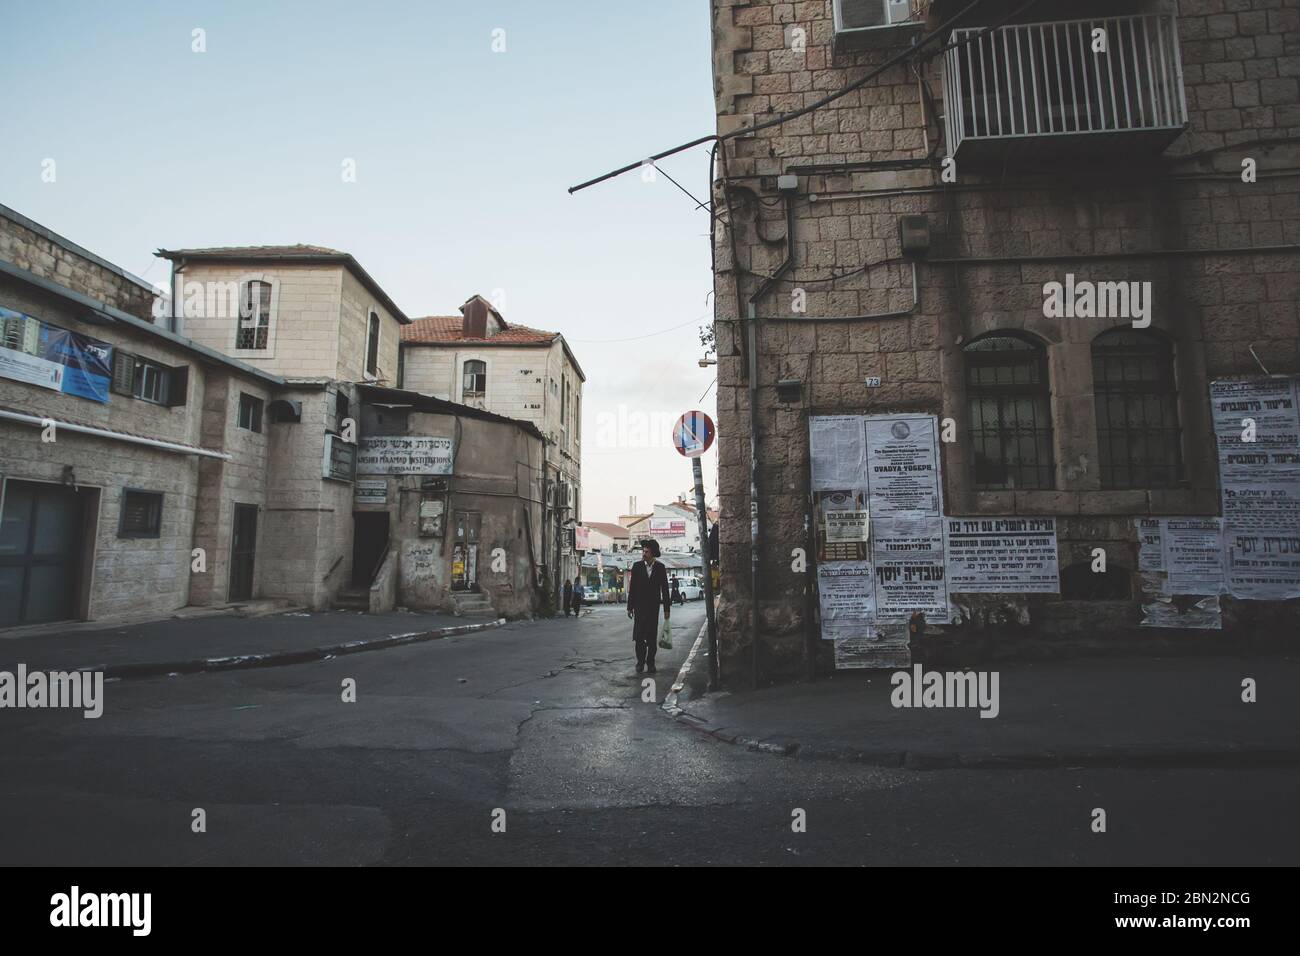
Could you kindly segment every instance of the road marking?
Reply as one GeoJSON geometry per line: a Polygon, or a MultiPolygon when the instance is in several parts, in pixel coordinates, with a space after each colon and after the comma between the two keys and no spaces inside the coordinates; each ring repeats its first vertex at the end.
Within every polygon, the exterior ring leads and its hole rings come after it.
{"type": "Polygon", "coordinates": [[[670,715],[675,717],[684,712],[677,704],[679,693],[683,688],[697,654],[702,646],[707,630],[707,619],[703,624],[690,652],[681,667],[676,681],[665,698],[661,707],[670,715]]]}

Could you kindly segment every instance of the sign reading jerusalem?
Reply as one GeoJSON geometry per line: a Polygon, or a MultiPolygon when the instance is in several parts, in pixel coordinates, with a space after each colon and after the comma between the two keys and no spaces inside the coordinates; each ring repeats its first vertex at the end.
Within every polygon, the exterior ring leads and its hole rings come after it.
{"type": "Polygon", "coordinates": [[[453,441],[449,438],[421,436],[375,436],[360,439],[356,470],[358,474],[375,475],[450,475],[452,471],[453,441]]]}

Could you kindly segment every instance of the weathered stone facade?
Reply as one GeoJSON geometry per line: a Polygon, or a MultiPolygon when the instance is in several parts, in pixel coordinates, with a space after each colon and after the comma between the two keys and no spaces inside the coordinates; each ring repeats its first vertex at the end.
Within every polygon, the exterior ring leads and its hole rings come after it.
{"type": "MultiPolygon", "coordinates": [[[[1128,570],[1137,567],[1133,515],[1216,515],[1219,483],[1207,391],[1211,379],[1298,371],[1297,299],[1300,295],[1300,94],[1300,7],[1291,0],[1199,0],[1131,4],[1043,1],[1017,23],[1160,12],[1176,13],[1187,109],[1187,128],[1162,151],[1117,141],[1036,163],[1011,154],[996,164],[958,161],[944,181],[944,60],[918,56],[816,111],[724,143],[718,167],[715,293],[719,386],[723,670],[743,682],[750,673],[750,412],[744,336],[757,324],[761,630],[760,680],[805,674],[810,652],[825,669],[825,648],[806,640],[808,575],[792,571],[791,549],[808,546],[808,415],[920,411],[956,422],[956,440],[943,446],[946,508],[951,515],[1057,515],[1063,572],[1103,546],[1128,570]],[[1151,327],[1172,343],[1182,478],[1163,487],[1102,488],[1092,352],[1097,335],[1125,324],[1123,319],[1044,317],[1044,285],[1069,275],[1091,280],[1151,282],[1151,327]],[[1042,488],[983,490],[975,482],[964,346],[997,330],[1018,334],[1045,350],[1050,387],[1052,475],[1042,488]],[[917,263],[918,295],[913,299],[912,264],[900,251],[900,217],[925,216],[931,245],[917,263]],[[801,382],[798,400],[782,402],[775,386],[779,379],[801,382]],[[778,191],[776,176],[797,176],[793,192],[778,191]],[[1243,159],[1259,167],[1256,181],[1243,182],[1243,159]],[[751,304],[759,321],[744,322],[751,304]]],[[[714,1],[714,72],[719,134],[728,134],[805,106],[851,83],[906,48],[915,32],[896,45],[860,52],[833,52],[832,0],[791,3],[714,1]],[[792,49],[796,27],[806,39],[806,49],[792,49]]],[[[1031,602],[1034,623],[1105,621],[1114,608],[1065,600],[1031,602]]],[[[1016,5],[990,2],[966,26],[994,25],[1016,5]]],[[[953,14],[959,5],[941,0],[929,6],[927,30],[953,14]]]]}
{"type": "MultiPolygon", "coordinates": [[[[510,324],[485,300],[475,295],[462,308],[463,316],[419,318],[403,329],[402,387],[454,402],[473,405],[535,426],[545,438],[545,476],[550,487],[559,482],[572,489],[570,502],[560,517],[560,538],[572,539],[571,525],[581,520],[582,389],[586,377],[560,334],[510,324]],[[464,390],[466,363],[482,362],[486,378],[482,397],[467,395],[464,390]],[[482,329],[466,327],[477,318],[483,323],[482,329]]],[[[555,498],[552,492],[542,519],[545,526],[540,555],[554,588],[560,580],[574,577],[578,571],[578,554],[570,545],[563,545],[557,574],[550,574],[557,538],[555,498]]]]}
{"type": "Polygon", "coordinates": [[[387,513],[390,547],[397,567],[397,603],[409,607],[454,610],[454,563],[463,556],[474,590],[486,596],[496,613],[510,617],[532,616],[539,608],[543,524],[543,436],[527,423],[408,391],[366,389],[362,409],[362,426],[366,435],[455,437],[456,442],[451,473],[432,490],[420,475],[365,476],[385,484],[384,503],[356,504],[356,511],[387,513]],[[477,538],[473,560],[456,553],[455,525],[459,515],[476,521],[477,538]],[[442,521],[422,528],[421,505],[432,501],[439,506],[442,521]]]}
{"type": "MultiPolygon", "coordinates": [[[[237,434],[228,392],[239,389],[266,399],[284,381],[200,350],[154,325],[152,287],[9,210],[0,208],[0,306],[56,327],[83,334],[161,366],[187,369],[185,393],[177,404],[165,405],[115,393],[104,403],[0,376],[0,409],[54,422],[49,442],[43,428],[15,419],[0,420],[0,473],[7,487],[42,487],[72,491],[76,506],[65,513],[81,522],[74,616],[93,620],[166,613],[190,603],[225,603],[228,583],[229,500],[260,503],[267,472],[263,435],[237,434]],[[130,489],[162,495],[158,534],[136,538],[122,535],[123,495],[130,489]],[[204,572],[191,574],[193,547],[205,547],[211,560],[204,572]],[[88,427],[93,433],[73,431],[65,425],[88,427]]],[[[23,550],[24,542],[12,541],[5,544],[15,555],[23,550]]]]}
{"type": "MultiPolygon", "coordinates": [[[[350,588],[370,589],[369,610],[391,609],[396,602],[451,609],[449,533],[425,539],[416,519],[427,475],[394,479],[391,561],[363,549],[356,516],[372,509],[356,502],[347,457],[367,434],[362,395],[396,383],[402,313],[349,255],[312,246],[171,252],[177,313],[155,298],[154,287],[12,211],[0,206],[0,293],[4,338],[0,345],[0,583],[1,626],[160,616],[187,605],[217,605],[275,597],[316,609],[329,608],[350,588]],[[97,395],[67,391],[54,377],[60,366],[43,342],[66,331],[100,354],[112,372],[97,395]],[[239,348],[241,287],[249,280],[268,284],[269,322],[256,348],[239,348]],[[159,392],[144,386],[143,366],[166,381],[159,392]],[[328,448],[343,449],[332,466],[328,448]]],[[[539,606],[544,438],[534,425],[447,402],[435,402],[439,414],[422,416],[457,443],[448,508],[482,516],[478,586],[501,614],[529,615],[539,606]],[[509,554],[504,570],[490,556],[498,546],[509,554]]],[[[531,351],[543,376],[548,352],[531,351]]],[[[65,362],[64,378],[83,373],[65,362]]],[[[423,403],[427,396],[393,393],[423,403]]]]}

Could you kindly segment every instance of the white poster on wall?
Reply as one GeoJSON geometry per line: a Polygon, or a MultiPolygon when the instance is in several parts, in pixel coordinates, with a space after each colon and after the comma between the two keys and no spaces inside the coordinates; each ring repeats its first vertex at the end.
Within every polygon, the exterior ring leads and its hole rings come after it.
{"type": "Polygon", "coordinates": [[[1223,518],[1225,591],[1240,599],[1283,600],[1300,597],[1300,401],[1296,379],[1273,377],[1265,379],[1212,382],[1210,387],[1213,421],[1218,447],[1223,518]]]}
{"type": "Polygon", "coordinates": [[[814,416],[809,419],[809,435],[812,487],[814,491],[846,487],[865,486],[864,470],[863,423],[861,416],[814,416]]]}
{"type": "Polygon", "coordinates": [[[942,513],[942,502],[938,424],[935,416],[912,414],[886,416],[867,416],[864,424],[867,482],[872,517],[884,517],[895,515],[940,517],[942,513]]]}
{"type": "Polygon", "coordinates": [[[1163,566],[1168,579],[1168,593],[1172,595],[1217,595],[1223,590],[1223,543],[1221,523],[1217,517],[1200,517],[1196,518],[1162,518],[1163,566]]]}
{"type": "Polygon", "coordinates": [[[840,638],[834,641],[834,661],[837,670],[874,668],[874,669],[893,669],[911,667],[911,659],[906,626],[887,626],[876,630],[875,634],[840,638]]]}
{"type": "Polygon", "coordinates": [[[907,518],[878,518],[873,526],[872,545],[872,561],[874,573],[876,621],[884,623],[908,622],[914,612],[922,611],[928,624],[948,624],[951,618],[946,581],[943,519],[927,517],[907,518]]]}
{"type": "Polygon", "coordinates": [[[1059,593],[1059,564],[1056,522],[1054,517],[944,518],[946,543],[947,585],[950,593],[1059,593]]]}
{"type": "Polygon", "coordinates": [[[868,633],[875,616],[874,591],[872,587],[870,562],[837,562],[819,565],[817,570],[822,626],[822,638],[828,640],[868,633]]]}

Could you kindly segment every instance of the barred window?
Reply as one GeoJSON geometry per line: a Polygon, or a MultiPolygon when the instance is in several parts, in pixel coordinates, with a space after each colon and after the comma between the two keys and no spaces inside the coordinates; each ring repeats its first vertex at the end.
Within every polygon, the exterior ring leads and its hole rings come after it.
{"type": "Polygon", "coordinates": [[[236,339],[236,348],[263,350],[267,348],[270,317],[272,287],[269,282],[255,280],[245,283],[242,290],[239,323],[236,339]]]}
{"type": "Polygon", "coordinates": [[[1175,485],[1182,479],[1181,436],[1171,343],[1160,334],[1125,327],[1100,334],[1091,345],[1101,484],[1105,489],[1159,488],[1175,485]]]}
{"type": "Polygon", "coordinates": [[[974,455],[974,486],[978,489],[1051,489],[1055,480],[1047,357],[1043,346],[1018,333],[1000,332],[979,338],[964,348],[967,393],[974,455]]]}

